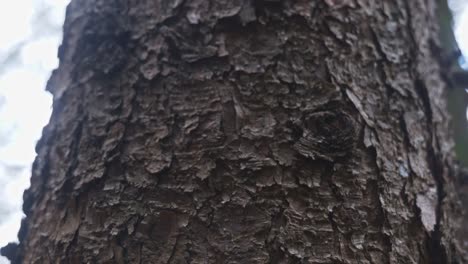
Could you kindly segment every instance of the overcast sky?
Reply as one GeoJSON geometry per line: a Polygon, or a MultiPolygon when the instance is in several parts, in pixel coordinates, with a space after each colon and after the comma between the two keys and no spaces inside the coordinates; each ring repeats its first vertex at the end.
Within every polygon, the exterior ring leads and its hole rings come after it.
{"type": "MultiPolygon", "coordinates": [[[[0,247],[12,241],[16,241],[21,219],[23,215],[21,209],[23,190],[29,186],[30,167],[35,156],[34,146],[41,134],[42,128],[47,122],[51,111],[51,96],[43,89],[51,71],[58,63],[56,56],[58,46],[61,40],[61,27],[64,17],[65,7],[69,0],[2,0],[0,4],[0,217],[0,247]]],[[[468,56],[468,12],[459,12],[458,25],[456,32],[460,47],[466,56],[468,56]]],[[[0,264],[9,263],[4,259],[0,258],[0,264]]]]}
{"type": "MultiPolygon", "coordinates": [[[[51,96],[43,89],[51,71],[57,66],[57,49],[61,39],[61,32],[67,0],[1,0],[0,5],[0,247],[12,241],[16,241],[21,219],[23,215],[21,208],[23,190],[29,186],[30,168],[35,155],[34,146],[41,134],[42,128],[48,121],[51,111],[51,96]]],[[[0,258],[0,264],[9,263],[5,258],[0,258]]]]}

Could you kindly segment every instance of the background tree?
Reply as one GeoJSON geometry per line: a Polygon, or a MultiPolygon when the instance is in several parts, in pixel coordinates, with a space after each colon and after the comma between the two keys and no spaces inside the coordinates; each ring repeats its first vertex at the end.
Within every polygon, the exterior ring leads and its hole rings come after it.
{"type": "Polygon", "coordinates": [[[64,31],[64,41],[59,52],[60,66],[53,74],[46,88],[54,94],[54,109],[50,122],[37,146],[38,157],[34,163],[30,189],[24,195],[25,219],[19,234],[20,244],[8,246],[1,251],[16,263],[45,263],[60,262],[83,263],[361,263],[450,263],[467,261],[454,233],[458,230],[461,213],[454,185],[457,176],[452,151],[445,100],[447,87],[442,75],[435,1],[374,1],[370,0],[278,1],[255,0],[215,1],[116,0],[110,1],[73,0],[68,8],[64,31]]]}

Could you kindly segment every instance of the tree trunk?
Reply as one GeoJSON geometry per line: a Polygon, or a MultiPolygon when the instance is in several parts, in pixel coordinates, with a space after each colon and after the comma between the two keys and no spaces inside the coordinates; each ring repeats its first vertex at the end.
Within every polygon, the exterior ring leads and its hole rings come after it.
{"type": "Polygon", "coordinates": [[[48,89],[54,96],[54,111],[37,148],[30,189],[24,195],[26,217],[19,233],[20,244],[8,254],[14,263],[454,263],[466,261],[454,238],[460,213],[454,186],[455,174],[445,97],[447,88],[440,75],[435,0],[324,0],[320,1],[296,0],[139,0],[73,0],[67,10],[63,43],[59,51],[60,65],[49,80],[48,89]]]}

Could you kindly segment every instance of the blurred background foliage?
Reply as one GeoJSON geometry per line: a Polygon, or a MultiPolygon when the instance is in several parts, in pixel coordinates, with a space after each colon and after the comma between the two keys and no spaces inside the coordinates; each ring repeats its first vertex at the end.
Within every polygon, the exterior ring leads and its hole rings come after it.
{"type": "MultiPolygon", "coordinates": [[[[467,15],[463,13],[468,5],[468,1],[464,0],[454,0],[450,1],[444,0],[440,0],[438,13],[439,23],[441,28],[440,35],[441,44],[445,50],[443,53],[447,60],[447,71],[454,71],[461,70],[465,65],[463,54],[468,52],[468,50],[459,50],[459,46],[457,42],[457,36],[460,38],[467,34],[461,31],[465,31],[468,27],[466,19],[462,20],[467,15]],[[457,51],[460,51],[460,57],[452,55],[458,55],[457,51]]],[[[467,115],[468,95],[465,89],[467,88],[453,82],[453,87],[449,90],[448,97],[448,109],[452,117],[452,126],[455,143],[455,150],[458,160],[463,166],[468,167],[468,128],[467,115]]]]}

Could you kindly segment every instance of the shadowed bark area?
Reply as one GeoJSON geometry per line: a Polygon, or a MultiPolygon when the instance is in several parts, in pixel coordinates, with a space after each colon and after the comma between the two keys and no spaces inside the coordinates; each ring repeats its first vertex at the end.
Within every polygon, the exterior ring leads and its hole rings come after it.
{"type": "Polygon", "coordinates": [[[373,0],[276,1],[258,0],[117,0],[111,1],[73,0],[68,8],[64,31],[64,42],[59,51],[60,65],[49,81],[48,88],[54,95],[54,111],[37,149],[30,189],[24,194],[26,218],[21,225],[19,246],[9,255],[18,263],[459,263],[466,262],[453,238],[460,212],[455,198],[452,147],[448,132],[445,91],[435,50],[438,45],[434,1],[410,0],[377,1],[373,0]]]}

